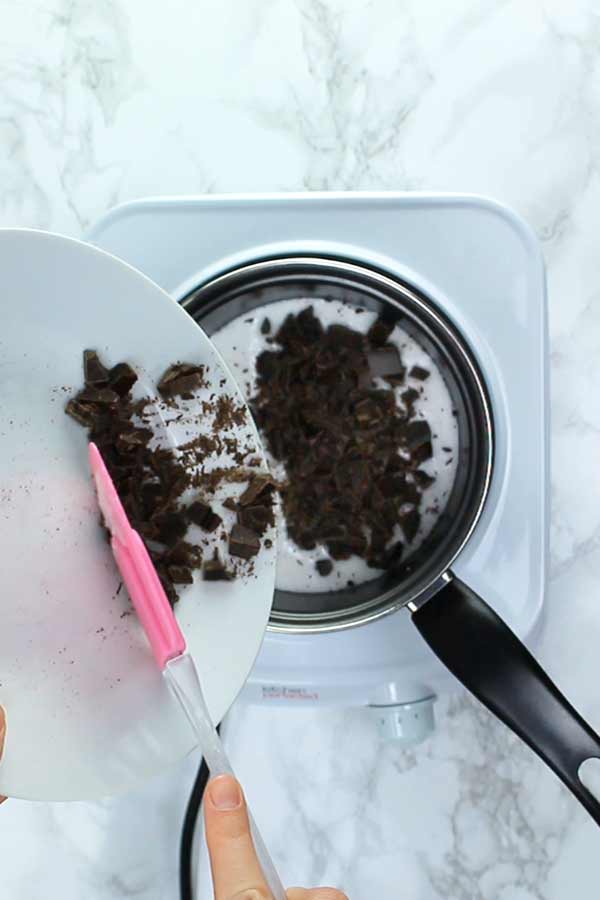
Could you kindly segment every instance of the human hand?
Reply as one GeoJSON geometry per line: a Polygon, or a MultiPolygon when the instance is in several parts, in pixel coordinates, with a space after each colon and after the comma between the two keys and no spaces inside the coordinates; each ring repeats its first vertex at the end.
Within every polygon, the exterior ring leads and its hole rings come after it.
{"type": "MultiPolygon", "coordinates": [[[[204,806],[207,842],[210,857],[215,895],[215,900],[272,900],[255,851],[250,831],[247,809],[243,793],[237,781],[232,776],[221,776],[208,782],[204,806]]],[[[345,894],[331,888],[317,888],[308,890],[300,888],[287,889],[288,900],[348,900],[345,894]]]]}
{"type": "MultiPolygon", "coordinates": [[[[1,759],[4,744],[4,740],[6,728],[6,721],[4,711],[0,705],[0,757],[1,759]]],[[[0,803],[4,802],[7,798],[0,795],[0,803]]]]}

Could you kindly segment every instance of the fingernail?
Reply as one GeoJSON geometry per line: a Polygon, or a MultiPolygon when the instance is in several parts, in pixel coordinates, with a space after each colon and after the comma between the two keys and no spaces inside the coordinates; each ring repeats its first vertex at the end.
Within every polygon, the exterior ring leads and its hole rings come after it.
{"type": "Polygon", "coordinates": [[[210,782],[208,791],[210,800],[213,806],[219,810],[232,810],[241,806],[242,800],[242,795],[240,787],[237,781],[231,776],[220,776],[210,782]]]}

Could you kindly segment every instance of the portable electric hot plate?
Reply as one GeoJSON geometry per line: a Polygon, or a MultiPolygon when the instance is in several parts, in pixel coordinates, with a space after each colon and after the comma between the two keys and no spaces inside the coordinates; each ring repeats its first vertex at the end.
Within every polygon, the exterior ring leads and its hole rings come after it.
{"type": "Polygon", "coordinates": [[[536,239],[524,223],[502,205],[472,196],[413,194],[312,194],[300,195],[148,199],[121,206],[102,219],[88,234],[91,241],[137,267],[175,297],[210,335],[241,312],[306,291],[320,297],[357,298],[375,313],[389,306],[419,331],[415,336],[439,362],[454,393],[463,436],[456,485],[434,539],[424,545],[417,576],[407,570],[393,582],[380,579],[349,592],[301,594],[277,590],[266,638],[242,697],[248,703],[369,706],[384,734],[410,745],[423,739],[432,731],[434,697],[455,683],[421,638],[401,606],[409,605],[417,620],[420,604],[448,579],[447,571],[487,600],[519,637],[531,644],[543,609],[547,554],[548,498],[548,356],[544,267],[536,239]]]}

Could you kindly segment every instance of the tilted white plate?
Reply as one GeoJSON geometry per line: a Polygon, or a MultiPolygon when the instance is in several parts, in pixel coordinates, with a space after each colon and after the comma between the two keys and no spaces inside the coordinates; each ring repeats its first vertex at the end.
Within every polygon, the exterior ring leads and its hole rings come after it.
{"type": "MultiPolygon", "coordinates": [[[[136,270],[88,244],[42,232],[0,228],[0,702],[6,710],[8,726],[5,752],[0,767],[0,794],[33,799],[91,799],[123,791],[181,759],[195,745],[191,730],[162,678],[128,600],[98,522],[98,510],[88,467],[85,430],[64,415],[65,402],[82,384],[82,349],[93,347],[111,364],[126,359],[152,383],[176,360],[208,364],[211,389],[240,397],[234,382],[205,334],[165,292],[136,270]]],[[[219,722],[241,688],[258,653],[273,598],[276,550],[263,548],[251,573],[231,583],[197,581],[184,592],[176,610],[201,677],[211,716],[219,722]]],[[[250,416],[241,434],[262,453],[250,416]]]]}

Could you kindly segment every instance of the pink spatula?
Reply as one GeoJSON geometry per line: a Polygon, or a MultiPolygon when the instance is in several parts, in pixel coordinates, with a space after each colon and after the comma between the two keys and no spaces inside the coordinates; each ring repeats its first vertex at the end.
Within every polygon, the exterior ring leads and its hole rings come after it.
{"type": "MultiPolygon", "coordinates": [[[[212,775],[234,774],[218,734],[211,720],[193,659],[186,651],[186,641],[174,615],[151,559],[140,536],[131,526],[101,455],[95,444],[89,443],[89,460],[104,521],[111,534],[111,545],[114,557],[140,621],[146,633],[157,663],[198,737],[203,756],[212,775]]],[[[253,818],[249,812],[251,830],[256,850],[266,881],[275,900],[286,900],[285,891],[253,818]]]]}

